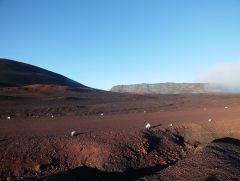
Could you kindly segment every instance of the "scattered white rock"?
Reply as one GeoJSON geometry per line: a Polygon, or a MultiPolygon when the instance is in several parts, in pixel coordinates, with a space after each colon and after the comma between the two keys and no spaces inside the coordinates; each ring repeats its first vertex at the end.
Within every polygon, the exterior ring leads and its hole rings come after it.
{"type": "Polygon", "coordinates": [[[151,126],[150,123],[147,123],[145,127],[146,129],[150,129],[151,126]]]}
{"type": "Polygon", "coordinates": [[[226,109],[230,108],[226,106],[225,109],[226,109]]]}
{"type": "Polygon", "coordinates": [[[72,137],[76,135],[76,131],[72,131],[71,134],[72,137]]]}
{"type": "Polygon", "coordinates": [[[101,113],[100,116],[104,116],[104,113],[101,113]]]}
{"type": "Polygon", "coordinates": [[[146,113],[148,111],[145,110],[142,112],[146,113]]]}
{"type": "Polygon", "coordinates": [[[174,125],[172,123],[168,125],[171,127],[174,125]]]}
{"type": "Polygon", "coordinates": [[[10,120],[11,118],[12,117],[8,116],[7,119],[10,120]]]}
{"type": "Polygon", "coordinates": [[[51,115],[51,118],[54,118],[54,115],[51,115]]]}
{"type": "Polygon", "coordinates": [[[208,122],[212,122],[214,120],[210,119],[209,118],[208,122]]]}

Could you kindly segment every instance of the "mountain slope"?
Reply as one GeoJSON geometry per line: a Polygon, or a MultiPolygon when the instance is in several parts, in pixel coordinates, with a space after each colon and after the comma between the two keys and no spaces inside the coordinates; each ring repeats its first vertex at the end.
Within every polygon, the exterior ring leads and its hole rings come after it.
{"type": "Polygon", "coordinates": [[[83,85],[66,77],[61,75],[35,66],[24,63],[19,62],[7,59],[4,59],[0,58],[0,87],[11,86],[23,86],[35,84],[49,84],[65,86],[74,87],[86,88],[87,87],[83,85]]]}

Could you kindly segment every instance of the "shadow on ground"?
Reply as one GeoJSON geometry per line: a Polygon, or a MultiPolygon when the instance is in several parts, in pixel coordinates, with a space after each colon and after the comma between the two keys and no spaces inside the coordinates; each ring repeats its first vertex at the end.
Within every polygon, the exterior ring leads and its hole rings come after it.
{"type": "Polygon", "coordinates": [[[234,138],[226,137],[224,138],[222,138],[214,140],[213,143],[221,143],[232,144],[238,146],[240,146],[240,140],[234,138]]]}
{"type": "MultiPolygon", "coordinates": [[[[131,180],[135,180],[139,179],[144,176],[148,176],[160,171],[171,165],[162,166],[163,165],[157,165],[153,167],[152,167],[137,169],[129,169],[124,172],[109,172],[101,171],[95,168],[86,167],[86,166],[75,168],[75,169],[64,172],[54,175],[45,178],[42,180],[49,181],[47,180],[56,181],[65,181],[63,180],[76,181],[80,180],[89,181],[101,181],[112,180],[117,181],[124,180],[126,181],[131,180]]],[[[172,165],[173,164],[175,163],[170,164],[172,165]]]]}

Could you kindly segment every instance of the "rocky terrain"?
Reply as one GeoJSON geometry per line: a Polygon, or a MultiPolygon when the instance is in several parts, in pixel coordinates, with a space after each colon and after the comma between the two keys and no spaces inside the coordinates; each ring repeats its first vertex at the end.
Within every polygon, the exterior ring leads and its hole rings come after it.
{"type": "Polygon", "coordinates": [[[38,178],[44,180],[114,180],[134,180],[146,175],[150,175],[156,172],[168,167],[192,152],[192,148],[185,145],[184,141],[179,137],[174,135],[169,132],[157,129],[149,131],[143,130],[141,131],[133,129],[127,132],[121,131],[115,131],[87,133],[81,133],[74,137],[70,137],[70,135],[60,136],[17,138],[10,138],[5,140],[1,140],[1,160],[0,169],[3,177],[21,178],[28,179],[38,178]]]}
{"type": "MultiPolygon", "coordinates": [[[[7,79],[11,83],[6,82],[4,76],[0,77],[1,87],[0,94],[0,180],[88,180],[208,180],[239,180],[240,176],[240,154],[239,149],[240,141],[240,94],[128,94],[103,91],[87,88],[78,83],[70,85],[56,81],[46,82],[27,80],[20,86],[17,79],[7,79]],[[145,128],[149,122],[150,129],[145,128]],[[74,135],[70,134],[74,131],[74,135]]],[[[15,66],[7,65],[5,72],[20,72],[17,62],[12,62],[15,66]]],[[[42,74],[32,73],[36,80],[41,80],[42,74]]]]}
{"type": "Polygon", "coordinates": [[[144,94],[142,93],[149,94],[195,94],[214,93],[223,93],[227,91],[222,87],[218,85],[212,85],[205,83],[159,83],[157,84],[142,84],[124,85],[120,85],[114,86],[111,90],[112,92],[129,93],[137,93],[144,94]]]}
{"type": "Polygon", "coordinates": [[[239,165],[240,157],[240,140],[236,139],[226,137],[226,138],[217,139],[203,147],[197,148],[192,155],[187,158],[180,161],[173,166],[168,168],[163,171],[155,173],[151,176],[145,177],[146,180],[192,180],[194,177],[194,180],[204,180],[208,181],[223,180],[231,180],[235,181],[239,180],[240,176],[240,163],[239,165]]]}

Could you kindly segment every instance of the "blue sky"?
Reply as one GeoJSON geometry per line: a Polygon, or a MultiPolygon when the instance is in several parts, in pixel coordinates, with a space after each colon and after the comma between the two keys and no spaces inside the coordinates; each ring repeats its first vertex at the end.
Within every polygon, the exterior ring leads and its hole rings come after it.
{"type": "Polygon", "coordinates": [[[0,57],[17,60],[32,64],[60,73],[88,86],[109,90],[113,85],[122,84],[145,83],[174,82],[195,82],[200,75],[211,67],[219,64],[240,62],[240,0],[234,0],[108,0],[0,0],[0,57]]]}

